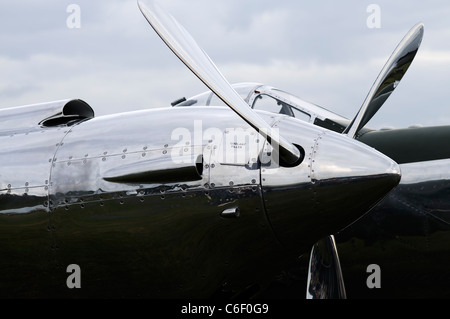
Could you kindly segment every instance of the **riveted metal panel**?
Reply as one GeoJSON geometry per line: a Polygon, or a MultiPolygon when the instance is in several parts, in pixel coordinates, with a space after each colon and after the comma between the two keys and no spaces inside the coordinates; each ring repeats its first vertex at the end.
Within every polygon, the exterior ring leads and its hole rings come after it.
{"type": "Polygon", "coordinates": [[[63,138],[67,133],[69,129],[66,127],[42,129],[29,132],[18,133],[9,135],[0,135],[0,161],[2,168],[0,171],[0,191],[4,191],[9,196],[3,197],[0,209],[0,213],[4,210],[10,213],[20,213],[12,211],[15,204],[12,202],[17,202],[16,208],[22,213],[26,212],[24,207],[41,206],[48,200],[48,189],[50,186],[50,172],[56,151],[61,145],[63,138]],[[21,207],[20,202],[23,198],[24,202],[33,202],[33,205],[25,205],[21,207]]]}

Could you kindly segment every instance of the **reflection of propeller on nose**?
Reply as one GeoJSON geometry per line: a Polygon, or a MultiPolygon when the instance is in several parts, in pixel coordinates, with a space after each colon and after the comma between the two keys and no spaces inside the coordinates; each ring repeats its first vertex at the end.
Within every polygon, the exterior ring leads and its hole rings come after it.
{"type": "Polygon", "coordinates": [[[343,133],[354,138],[360,129],[373,117],[397,86],[411,64],[418,50],[422,40],[424,31],[424,27],[422,23],[418,23],[408,32],[391,55],[372,86],[364,102],[355,117],[343,133]]]}

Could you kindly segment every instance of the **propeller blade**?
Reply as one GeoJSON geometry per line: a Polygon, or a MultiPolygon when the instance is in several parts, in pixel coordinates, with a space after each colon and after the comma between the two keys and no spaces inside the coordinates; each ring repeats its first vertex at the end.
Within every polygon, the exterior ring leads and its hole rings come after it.
{"type": "Polygon", "coordinates": [[[396,48],[384,66],[370,90],[364,102],[355,117],[349,125],[342,133],[354,138],[361,128],[365,126],[369,120],[373,117],[397,86],[411,64],[420,46],[423,37],[424,29],[423,23],[418,23],[408,32],[396,48]]]}
{"type": "Polygon", "coordinates": [[[138,5],[142,13],[146,19],[160,37],[179,59],[211,90],[227,105],[251,126],[267,139],[274,149],[274,153],[278,150],[281,162],[286,166],[294,165],[300,160],[301,154],[298,148],[277,134],[268,123],[261,118],[257,113],[253,111],[234,89],[221,73],[207,54],[201,49],[193,38],[175,18],[164,10],[153,1],[146,1],[147,5],[138,0],[138,5]]]}
{"type": "Polygon", "coordinates": [[[346,299],[346,291],[337,249],[334,236],[330,235],[314,244],[311,251],[308,269],[308,274],[306,298],[309,299],[346,299]]]}

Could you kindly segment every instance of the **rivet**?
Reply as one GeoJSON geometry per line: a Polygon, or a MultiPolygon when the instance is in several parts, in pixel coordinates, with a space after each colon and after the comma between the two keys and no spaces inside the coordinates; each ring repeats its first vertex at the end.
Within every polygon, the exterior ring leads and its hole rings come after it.
{"type": "Polygon", "coordinates": [[[106,157],[104,157],[103,156],[102,161],[106,161],[106,157]]]}

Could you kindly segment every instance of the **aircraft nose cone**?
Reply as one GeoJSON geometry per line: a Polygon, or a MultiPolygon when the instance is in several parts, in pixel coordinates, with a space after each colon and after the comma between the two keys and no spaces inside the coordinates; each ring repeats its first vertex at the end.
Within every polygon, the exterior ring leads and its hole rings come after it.
{"type": "Polygon", "coordinates": [[[387,156],[366,145],[349,138],[342,138],[343,136],[330,134],[318,139],[315,145],[311,159],[311,179],[318,215],[324,217],[323,227],[331,233],[338,231],[360,217],[381,200],[400,182],[401,172],[398,164],[387,156]]]}
{"type": "Polygon", "coordinates": [[[400,181],[401,177],[400,168],[396,162],[372,148],[349,137],[331,132],[322,133],[314,139],[314,143],[305,151],[305,160],[297,167],[262,171],[265,206],[274,231],[281,242],[288,248],[298,253],[310,248],[317,240],[338,232],[362,216],[383,199],[400,181]],[[301,179],[305,174],[307,178],[301,179]]]}
{"type": "Polygon", "coordinates": [[[311,179],[313,183],[318,182],[322,182],[337,181],[349,183],[356,183],[362,181],[374,181],[383,180],[386,187],[390,189],[399,183],[401,176],[401,172],[398,164],[390,158],[370,147],[362,143],[358,143],[351,139],[343,138],[339,135],[326,135],[318,138],[311,155],[311,179]]]}

